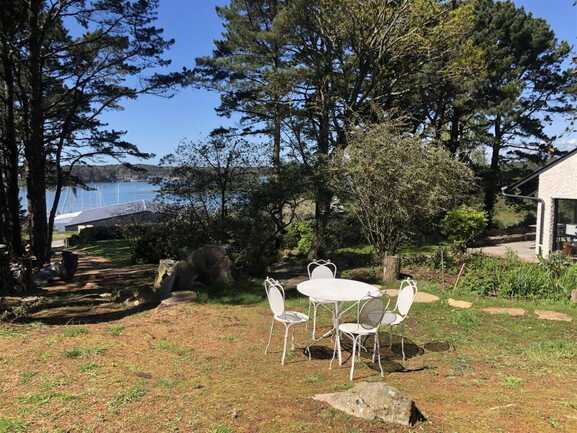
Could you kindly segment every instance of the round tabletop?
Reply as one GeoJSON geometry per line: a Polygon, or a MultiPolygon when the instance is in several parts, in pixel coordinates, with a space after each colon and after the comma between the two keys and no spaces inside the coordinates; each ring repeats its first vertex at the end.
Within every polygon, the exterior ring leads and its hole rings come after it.
{"type": "Polygon", "coordinates": [[[379,289],[370,284],[354,280],[335,278],[329,278],[327,279],[315,279],[305,281],[297,285],[297,290],[305,296],[325,300],[339,302],[348,302],[359,301],[368,297],[376,297],[381,296],[379,289]]]}

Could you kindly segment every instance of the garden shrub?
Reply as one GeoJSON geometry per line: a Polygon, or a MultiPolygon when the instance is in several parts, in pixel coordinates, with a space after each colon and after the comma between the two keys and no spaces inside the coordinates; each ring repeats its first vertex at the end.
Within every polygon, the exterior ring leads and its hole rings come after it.
{"type": "Polygon", "coordinates": [[[294,251],[298,256],[305,256],[312,250],[314,235],[314,229],[312,223],[307,221],[296,221],[289,226],[284,239],[286,247],[294,251]]]}
{"type": "Polygon", "coordinates": [[[124,235],[122,227],[118,226],[94,226],[82,229],[78,234],[78,242],[82,244],[92,242],[107,240],[115,240],[122,239],[124,235]]]}
{"type": "Polygon", "coordinates": [[[441,230],[457,250],[463,251],[476,240],[477,240],[487,227],[487,215],[485,211],[476,209],[468,206],[462,206],[448,212],[441,223],[441,230]]]}
{"type": "Polygon", "coordinates": [[[124,230],[125,238],[130,241],[132,250],[132,260],[137,263],[157,263],[162,259],[170,258],[175,259],[182,259],[189,255],[195,249],[208,242],[204,231],[189,224],[183,224],[173,220],[168,223],[148,224],[138,224],[127,226],[124,230]]]}

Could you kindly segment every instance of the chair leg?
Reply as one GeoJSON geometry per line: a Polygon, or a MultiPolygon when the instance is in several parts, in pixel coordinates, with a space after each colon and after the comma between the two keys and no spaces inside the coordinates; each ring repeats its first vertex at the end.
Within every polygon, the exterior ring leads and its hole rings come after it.
{"type": "MultiPolygon", "coordinates": [[[[308,317],[310,318],[311,302],[310,297],[309,299],[309,303],[308,307],[307,316],[308,317]]],[[[308,331],[309,324],[309,320],[307,320],[306,324],[306,328],[308,331]]]]}
{"type": "Polygon", "coordinates": [[[375,334],[373,338],[374,338],[373,351],[372,361],[374,364],[375,360],[375,359],[377,347],[378,334],[375,334]]]}
{"type": "Polygon", "coordinates": [[[406,358],[406,356],[405,358],[404,343],[404,324],[402,324],[401,327],[401,340],[402,358],[404,362],[406,358]]]}
{"type": "Polygon", "coordinates": [[[269,331],[269,336],[267,345],[265,349],[265,354],[269,353],[268,352],[269,347],[271,342],[273,331],[275,321],[273,317],[273,319],[271,324],[270,333],[269,331]]]}
{"type": "Polygon", "coordinates": [[[357,337],[355,336],[353,336],[353,344],[351,361],[350,380],[351,381],[353,381],[354,372],[356,353],[357,337]]]}
{"type": "Polygon", "coordinates": [[[291,351],[294,351],[295,349],[295,343],[294,328],[292,329],[291,338],[291,351]]]}
{"type": "Polygon", "coordinates": [[[381,361],[380,339],[378,338],[378,334],[375,336],[376,340],[376,344],[378,352],[377,357],[380,370],[381,377],[384,377],[384,374],[382,366],[381,361]]]}
{"type": "Polygon", "coordinates": [[[332,357],[329,365],[329,369],[332,369],[332,364],[336,356],[337,350],[337,341],[339,333],[337,330],[335,333],[335,340],[334,344],[333,355],[332,357]]]}
{"type": "Polygon", "coordinates": [[[281,365],[283,365],[284,367],[286,354],[287,347],[287,343],[289,331],[290,326],[287,326],[285,323],[285,332],[284,337],[283,352],[282,356],[281,365]]]}

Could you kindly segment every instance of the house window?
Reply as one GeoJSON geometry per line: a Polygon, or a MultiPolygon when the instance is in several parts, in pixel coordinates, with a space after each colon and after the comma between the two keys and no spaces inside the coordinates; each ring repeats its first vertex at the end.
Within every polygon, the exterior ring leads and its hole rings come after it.
{"type": "Polygon", "coordinates": [[[577,257],[577,200],[569,199],[557,199],[555,202],[555,218],[554,233],[555,237],[554,248],[557,251],[561,251],[566,255],[572,257],[577,257]]]}

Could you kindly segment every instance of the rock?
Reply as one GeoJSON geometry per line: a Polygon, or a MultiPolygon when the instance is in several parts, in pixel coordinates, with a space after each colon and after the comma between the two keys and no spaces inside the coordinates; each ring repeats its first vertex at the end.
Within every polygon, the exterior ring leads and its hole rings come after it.
{"type": "Polygon", "coordinates": [[[541,310],[535,310],[535,314],[539,317],[537,318],[541,320],[560,321],[571,322],[572,318],[568,315],[563,313],[553,311],[541,310]]]}
{"type": "Polygon", "coordinates": [[[214,245],[206,245],[196,250],[185,260],[192,265],[198,274],[198,280],[203,283],[208,285],[215,284],[220,284],[229,285],[233,283],[232,270],[232,262],[228,256],[225,247],[214,245]]]}
{"type": "Polygon", "coordinates": [[[351,389],[343,392],[315,395],[313,399],[327,403],[333,407],[350,415],[368,420],[372,420],[379,419],[386,422],[398,424],[406,426],[413,426],[417,423],[426,419],[417,408],[414,402],[395,388],[381,382],[362,382],[357,384],[351,389]]]}
{"type": "Polygon", "coordinates": [[[481,311],[491,314],[507,314],[511,316],[523,316],[527,313],[524,309],[518,308],[510,308],[492,307],[488,307],[486,308],[482,308],[481,311]]]}
{"type": "Polygon", "coordinates": [[[449,306],[456,308],[463,309],[467,309],[471,308],[473,304],[470,302],[459,300],[457,300],[450,298],[447,300],[449,306]]]}
{"type": "MultiPolygon", "coordinates": [[[[423,303],[428,304],[437,302],[440,298],[437,296],[426,292],[418,291],[414,301],[416,303],[423,303]]],[[[399,293],[399,289],[388,289],[384,291],[389,297],[397,297],[399,293]]]]}
{"type": "Polygon", "coordinates": [[[166,259],[159,262],[159,266],[157,271],[157,275],[153,286],[155,291],[160,297],[162,299],[169,297],[172,291],[174,286],[175,276],[175,270],[177,262],[170,259],[166,259]]]}
{"type": "Polygon", "coordinates": [[[154,286],[156,293],[160,295],[161,299],[168,298],[173,291],[190,291],[201,285],[229,285],[233,282],[232,273],[232,262],[227,255],[226,251],[223,247],[211,245],[207,245],[196,250],[185,260],[176,262],[168,259],[160,261],[154,286]]]}
{"type": "Polygon", "coordinates": [[[192,291],[182,291],[174,293],[169,297],[163,300],[157,308],[165,308],[184,303],[187,303],[196,301],[198,297],[196,292],[192,291]]]}
{"type": "Polygon", "coordinates": [[[577,304],[577,289],[573,290],[572,290],[570,299],[571,303],[577,304]]]}

